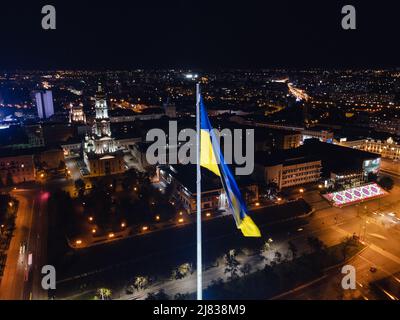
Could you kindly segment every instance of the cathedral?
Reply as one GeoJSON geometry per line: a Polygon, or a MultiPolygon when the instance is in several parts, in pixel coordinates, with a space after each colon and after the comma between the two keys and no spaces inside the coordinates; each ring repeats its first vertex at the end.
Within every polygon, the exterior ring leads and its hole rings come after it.
{"type": "Polygon", "coordinates": [[[92,134],[85,137],[83,148],[83,157],[87,168],[91,176],[101,176],[121,173],[125,171],[125,164],[123,158],[123,152],[111,134],[110,121],[108,114],[108,108],[105,94],[102,89],[101,85],[99,85],[95,98],[95,117],[92,130],[92,134]]]}

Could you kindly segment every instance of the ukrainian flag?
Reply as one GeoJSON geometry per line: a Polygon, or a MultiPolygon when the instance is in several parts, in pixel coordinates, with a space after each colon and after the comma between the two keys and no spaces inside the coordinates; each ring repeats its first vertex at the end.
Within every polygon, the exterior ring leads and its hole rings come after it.
{"type": "Polygon", "coordinates": [[[204,105],[201,97],[200,100],[200,166],[208,169],[220,177],[228,200],[229,205],[237,226],[242,232],[245,237],[261,237],[260,231],[251,218],[246,214],[247,210],[239,189],[230,169],[226,164],[212,128],[204,105]]]}

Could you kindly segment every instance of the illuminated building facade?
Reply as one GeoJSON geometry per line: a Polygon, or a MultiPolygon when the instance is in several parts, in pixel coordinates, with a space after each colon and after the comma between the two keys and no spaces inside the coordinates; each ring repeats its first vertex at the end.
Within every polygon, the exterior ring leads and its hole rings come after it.
{"type": "Polygon", "coordinates": [[[75,106],[71,104],[70,106],[69,121],[71,123],[86,123],[86,116],[83,110],[83,105],[81,102],[79,105],[75,106]]]}
{"type": "Polygon", "coordinates": [[[277,164],[273,165],[266,165],[264,168],[264,175],[266,183],[274,183],[278,186],[279,190],[284,188],[307,184],[316,182],[320,180],[321,176],[321,160],[316,160],[304,158],[300,159],[292,160],[289,159],[277,164]]]}
{"type": "MultiPolygon", "coordinates": [[[[196,190],[195,165],[169,165],[160,167],[158,171],[160,184],[164,187],[172,185],[176,189],[174,190],[175,200],[189,213],[196,213],[196,190]]],[[[220,210],[227,210],[228,206],[228,202],[219,177],[204,169],[202,172],[202,211],[209,212],[220,210]]],[[[251,178],[244,176],[239,176],[237,181],[243,197],[247,204],[253,203],[259,200],[258,186],[251,178]]]]}
{"type": "Polygon", "coordinates": [[[108,109],[105,95],[100,84],[95,99],[95,111],[96,113],[91,136],[86,135],[83,147],[83,153],[84,161],[91,176],[101,176],[125,172],[125,164],[123,160],[123,153],[115,140],[111,135],[110,122],[108,115],[108,109]]]}
{"type": "Polygon", "coordinates": [[[387,139],[389,140],[384,141],[369,139],[364,139],[349,141],[346,139],[341,139],[339,144],[343,146],[356,149],[375,153],[379,154],[384,158],[395,160],[400,160],[400,145],[394,142],[392,138],[387,139]]]}

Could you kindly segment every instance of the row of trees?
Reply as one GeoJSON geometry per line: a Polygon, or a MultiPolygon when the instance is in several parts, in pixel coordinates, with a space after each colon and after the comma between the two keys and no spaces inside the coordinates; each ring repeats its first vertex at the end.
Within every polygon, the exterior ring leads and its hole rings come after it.
{"type": "Polygon", "coordinates": [[[126,221],[130,225],[135,225],[154,222],[157,215],[157,221],[166,221],[174,217],[176,210],[170,200],[172,193],[169,189],[163,194],[151,184],[152,172],[141,173],[133,169],[127,171],[121,179],[100,178],[93,182],[91,191],[85,194],[85,182],[82,180],[76,180],[75,185],[80,202],[85,203],[85,211],[87,215],[95,217],[96,223],[105,228],[112,228],[122,220],[126,221]],[[117,192],[117,186],[121,186],[120,192],[117,192]]]}
{"type": "MultiPolygon", "coordinates": [[[[246,261],[242,263],[239,257],[243,249],[233,249],[228,251],[221,257],[223,261],[224,273],[226,276],[227,282],[221,278],[215,279],[207,290],[212,298],[223,299],[231,298],[242,296],[240,291],[241,289],[236,285],[243,282],[252,281],[264,283],[268,280],[268,290],[264,292],[259,283],[253,284],[259,291],[254,292],[261,298],[264,294],[268,295],[277,293],[291,288],[297,283],[301,283],[319,276],[327,266],[345,261],[354,251],[358,244],[356,240],[351,237],[343,239],[341,243],[333,248],[328,248],[320,238],[311,236],[307,238],[307,245],[308,249],[303,254],[299,254],[299,249],[293,241],[287,242],[287,252],[283,253],[275,249],[272,240],[268,240],[263,243],[259,249],[258,255],[265,263],[263,269],[258,265],[256,271],[253,265],[246,261]],[[252,277],[258,277],[262,280],[255,281],[252,277]]],[[[149,293],[147,299],[151,300],[184,299],[194,298],[192,294],[187,294],[179,293],[174,296],[169,296],[165,291],[162,290],[149,293]]],[[[128,293],[133,293],[137,291],[148,289],[151,283],[148,277],[139,276],[135,278],[128,293]]],[[[185,263],[174,269],[172,275],[175,280],[181,279],[191,274],[195,271],[190,263],[185,263]]]]}

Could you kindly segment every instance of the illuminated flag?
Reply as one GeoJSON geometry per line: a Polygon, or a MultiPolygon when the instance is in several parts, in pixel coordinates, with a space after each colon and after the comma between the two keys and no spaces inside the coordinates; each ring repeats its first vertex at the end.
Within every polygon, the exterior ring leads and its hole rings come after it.
{"type": "Polygon", "coordinates": [[[225,162],[224,158],[213,131],[204,105],[202,100],[200,97],[200,166],[208,169],[220,177],[228,200],[229,205],[237,226],[242,232],[245,237],[261,237],[260,231],[251,218],[247,214],[247,210],[239,189],[231,171],[225,162]]]}

